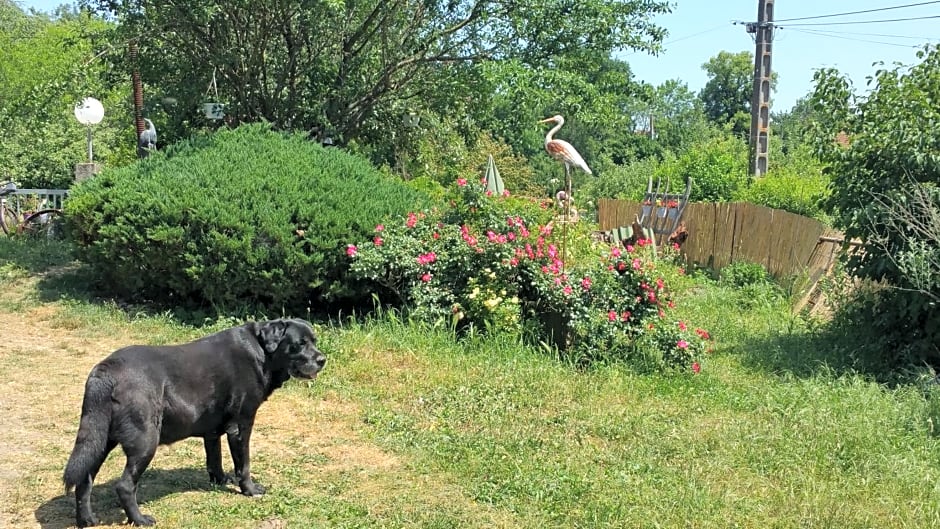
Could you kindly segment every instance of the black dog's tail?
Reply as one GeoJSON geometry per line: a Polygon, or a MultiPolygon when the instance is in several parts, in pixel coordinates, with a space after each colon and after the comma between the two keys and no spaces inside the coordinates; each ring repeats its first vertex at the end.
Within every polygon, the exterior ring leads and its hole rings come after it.
{"type": "Polygon", "coordinates": [[[91,472],[99,469],[107,455],[107,448],[111,419],[111,401],[113,382],[108,378],[92,374],[86,382],[80,423],[74,447],[63,474],[63,479],[67,493],[75,486],[86,479],[91,472]]]}

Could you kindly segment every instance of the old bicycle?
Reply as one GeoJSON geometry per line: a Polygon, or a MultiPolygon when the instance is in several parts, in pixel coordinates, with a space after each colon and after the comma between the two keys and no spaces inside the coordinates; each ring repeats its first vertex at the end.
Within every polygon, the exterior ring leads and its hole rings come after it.
{"type": "Polygon", "coordinates": [[[0,231],[7,236],[22,235],[49,238],[55,238],[61,233],[62,203],[66,194],[66,190],[36,189],[19,189],[14,182],[8,182],[0,186],[0,231]]]}

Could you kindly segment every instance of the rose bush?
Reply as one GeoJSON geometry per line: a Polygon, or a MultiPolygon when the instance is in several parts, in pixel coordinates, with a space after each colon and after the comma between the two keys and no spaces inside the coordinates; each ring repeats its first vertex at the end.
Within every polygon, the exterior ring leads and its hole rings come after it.
{"type": "Polygon", "coordinates": [[[411,317],[434,324],[515,333],[532,341],[555,347],[566,357],[581,364],[602,360],[625,360],[629,362],[699,369],[708,333],[691,331],[686,324],[666,326],[667,313],[674,305],[646,240],[625,248],[593,242],[582,224],[561,225],[550,202],[507,196],[488,196],[481,184],[458,179],[445,208],[409,213],[406,217],[376,226],[372,240],[348,245],[352,279],[371,281],[385,301],[409,309],[411,317]]]}

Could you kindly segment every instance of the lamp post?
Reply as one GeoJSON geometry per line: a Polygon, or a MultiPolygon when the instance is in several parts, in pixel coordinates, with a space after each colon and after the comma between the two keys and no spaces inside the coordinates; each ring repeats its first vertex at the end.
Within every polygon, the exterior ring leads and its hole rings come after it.
{"type": "Polygon", "coordinates": [[[75,106],[74,111],[75,116],[78,121],[87,127],[88,163],[93,163],[92,134],[92,126],[101,122],[104,115],[104,108],[100,101],[92,97],[87,97],[75,106]]]}
{"type": "Polygon", "coordinates": [[[101,122],[104,115],[104,108],[100,101],[92,97],[86,97],[74,107],[74,114],[77,120],[87,128],[87,139],[88,163],[81,163],[76,165],[75,174],[76,180],[81,180],[90,176],[98,172],[98,167],[93,160],[92,133],[92,126],[101,122]]]}

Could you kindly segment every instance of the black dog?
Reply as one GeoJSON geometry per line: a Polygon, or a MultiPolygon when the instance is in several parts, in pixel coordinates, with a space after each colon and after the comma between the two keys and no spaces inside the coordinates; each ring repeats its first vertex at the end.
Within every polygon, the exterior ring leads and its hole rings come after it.
{"type": "Polygon", "coordinates": [[[131,523],[142,526],[154,525],[154,518],[140,513],[136,496],[139,479],[153,458],[158,445],[172,443],[188,437],[203,437],[210,480],[220,484],[226,482],[221,460],[221,435],[226,434],[241,492],[249,496],[260,496],[265,490],[251,480],[249,460],[249,440],[257,410],[270,394],[292,376],[312,380],[323,367],[327,358],[317,349],[315,332],[307,321],[282,319],[266,322],[252,322],[220,332],[187,344],[175,346],[131,346],[116,351],[93,368],[86,382],[80,424],[75,445],[64,472],[66,492],[76,486],[76,524],[82,528],[99,523],[91,509],[90,496],[93,480],[109,453],[120,443],[127,457],[125,470],[114,488],[131,523]]]}

